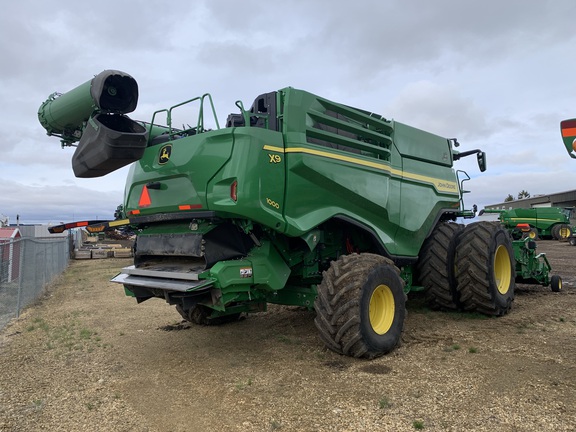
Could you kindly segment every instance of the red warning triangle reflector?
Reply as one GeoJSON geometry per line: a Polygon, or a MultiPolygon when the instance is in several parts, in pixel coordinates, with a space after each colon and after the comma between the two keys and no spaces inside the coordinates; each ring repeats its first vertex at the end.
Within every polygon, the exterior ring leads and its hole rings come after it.
{"type": "Polygon", "coordinates": [[[141,207],[147,207],[151,205],[151,201],[147,186],[145,185],[144,185],[141,193],[138,206],[141,207]]]}

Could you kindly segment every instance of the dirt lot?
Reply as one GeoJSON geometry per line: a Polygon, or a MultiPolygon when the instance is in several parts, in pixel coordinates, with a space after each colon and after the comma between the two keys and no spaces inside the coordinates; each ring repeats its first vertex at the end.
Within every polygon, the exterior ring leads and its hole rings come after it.
{"type": "Polygon", "coordinates": [[[271,307],[268,312],[249,316],[245,321],[219,327],[202,327],[183,324],[174,308],[157,299],[140,304],[125,296],[120,286],[107,282],[128,260],[75,261],[44,298],[0,333],[0,431],[410,431],[423,429],[433,431],[576,431],[576,265],[573,260],[576,249],[566,243],[540,241],[539,251],[547,253],[555,272],[564,278],[564,291],[558,294],[539,286],[519,285],[512,313],[501,318],[429,311],[418,296],[410,297],[403,345],[391,354],[372,361],[360,361],[336,355],[322,347],[313,324],[313,313],[295,308],[271,307]]]}

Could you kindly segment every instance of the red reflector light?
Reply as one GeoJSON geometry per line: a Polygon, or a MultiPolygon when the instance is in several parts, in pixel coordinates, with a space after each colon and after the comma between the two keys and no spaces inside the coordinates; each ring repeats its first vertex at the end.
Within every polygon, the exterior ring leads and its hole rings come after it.
{"type": "Polygon", "coordinates": [[[90,224],[86,221],[82,221],[80,222],[76,222],[68,223],[64,225],[64,229],[70,229],[80,227],[88,226],[90,224]]]}
{"type": "Polygon", "coordinates": [[[147,207],[151,205],[151,201],[147,186],[143,186],[138,205],[140,207],[147,207]]]}
{"type": "Polygon", "coordinates": [[[127,213],[130,215],[136,215],[140,214],[140,210],[132,210],[127,213]]]}
{"type": "Polygon", "coordinates": [[[192,204],[194,205],[187,204],[185,205],[180,205],[178,206],[179,210],[184,210],[201,209],[202,207],[202,205],[198,204],[192,204]]]}
{"type": "Polygon", "coordinates": [[[231,184],[230,189],[230,195],[231,199],[235,202],[237,202],[237,191],[238,183],[236,180],[231,184]]]}

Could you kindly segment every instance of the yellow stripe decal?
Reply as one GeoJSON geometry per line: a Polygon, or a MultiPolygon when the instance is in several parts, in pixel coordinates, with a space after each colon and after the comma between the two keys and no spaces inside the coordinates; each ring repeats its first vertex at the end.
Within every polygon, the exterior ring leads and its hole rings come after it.
{"type": "Polygon", "coordinates": [[[523,220],[530,221],[543,221],[541,222],[548,221],[552,221],[556,222],[556,221],[560,222],[556,219],[540,218],[531,218],[517,217],[513,217],[515,218],[510,218],[511,221],[523,220]]]}
{"type": "Polygon", "coordinates": [[[121,219],[123,220],[112,221],[107,224],[111,227],[117,226],[130,224],[129,223],[129,219],[121,219]]]}
{"type": "Polygon", "coordinates": [[[393,175],[409,179],[432,184],[438,191],[442,192],[458,194],[457,184],[454,182],[402,171],[403,170],[396,169],[384,164],[368,161],[356,158],[308,148],[296,147],[285,148],[266,145],[262,148],[268,151],[272,151],[280,153],[301,153],[319,156],[369,167],[385,171],[393,175]]]}

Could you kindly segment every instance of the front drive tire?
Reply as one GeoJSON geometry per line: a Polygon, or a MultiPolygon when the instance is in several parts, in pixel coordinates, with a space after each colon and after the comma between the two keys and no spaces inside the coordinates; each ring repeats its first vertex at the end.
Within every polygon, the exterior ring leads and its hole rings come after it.
{"type": "Polygon", "coordinates": [[[459,308],[458,294],[455,287],[454,270],[454,260],[455,242],[456,234],[465,227],[461,224],[442,222],[435,227],[432,233],[426,240],[421,250],[417,268],[418,278],[423,287],[427,304],[434,309],[440,309],[455,310],[459,308]]]}
{"type": "Polygon", "coordinates": [[[458,234],[455,261],[455,274],[461,307],[467,311],[499,316],[506,314],[510,309],[514,300],[515,280],[515,260],[510,237],[507,231],[501,226],[487,222],[477,222],[469,225],[458,234]]]}
{"type": "Polygon", "coordinates": [[[315,303],[316,316],[315,323],[321,338],[327,347],[335,352],[353,357],[371,359],[390,352],[400,343],[406,313],[405,304],[404,282],[400,277],[400,271],[391,260],[378,255],[365,253],[346,255],[331,263],[330,268],[324,272],[322,282],[318,287],[318,294],[315,303]]]}

